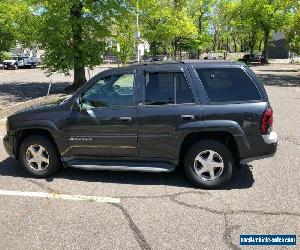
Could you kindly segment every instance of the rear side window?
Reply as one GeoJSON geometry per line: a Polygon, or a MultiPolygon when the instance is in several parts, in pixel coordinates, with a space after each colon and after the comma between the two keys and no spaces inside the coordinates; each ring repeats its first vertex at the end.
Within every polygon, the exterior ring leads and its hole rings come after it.
{"type": "Polygon", "coordinates": [[[259,91],[255,84],[252,80],[242,69],[238,68],[202,68],[196,70],[203,84],[209,98],[211,102],[236,102],[253,101],[257,101],[261,100],[261,96],[259,91]]]}
{"type": "Polygon", "coordinates": [[[193,98],[192,93],[189,87],[186,79],[183,73],[177,73],[176,72],[175,77],[176,95],[176,102],[177,104],[190,103],[194,103],[194,99],[193,98]]]}
{"type": "Polygon", "coordinates": [[[154,73],[145,73],[145,105],[158,105],[173,104],[194,103],[192,95],[185,77],[182,72],[158,72],[154,73]]]}

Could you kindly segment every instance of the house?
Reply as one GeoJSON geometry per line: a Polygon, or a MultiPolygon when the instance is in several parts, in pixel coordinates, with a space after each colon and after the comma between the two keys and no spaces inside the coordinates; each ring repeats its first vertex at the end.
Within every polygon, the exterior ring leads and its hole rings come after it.
{"type": "Polygon", "coordinates": [[[283,33],[284,32],[278,31],[280,32],[273,32],[272,34],[272,38],[269,43],[269,58],[274,59],[287,59],[289,54],[289,46],[287,41],[283,33]]]}

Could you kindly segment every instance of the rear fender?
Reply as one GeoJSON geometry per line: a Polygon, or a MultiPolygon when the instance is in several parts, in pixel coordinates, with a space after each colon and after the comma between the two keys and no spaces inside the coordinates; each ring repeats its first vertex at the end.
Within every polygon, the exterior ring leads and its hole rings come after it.
{"type": "Polygon", "coordinates": [[[226,132],[231,134],[234,138],[238,147],[241,156],[245,155],[250,149],[250,145],[244,132],[238,123],[234,121],[228,120],[209,120],[205,121],[196,121],[183,124],[178,127],[178,130],[181,131],[182,137],[182,142],[186,136],[191,133],[200,132],[226,132]]]}

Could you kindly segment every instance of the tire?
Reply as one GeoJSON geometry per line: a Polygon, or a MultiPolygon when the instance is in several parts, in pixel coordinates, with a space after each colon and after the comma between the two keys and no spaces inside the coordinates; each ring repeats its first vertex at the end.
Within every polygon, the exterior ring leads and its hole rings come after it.
{"type": "Polygon", "coordinates": [[[25,138],[20,147],[19,154],[19,158],[21,161],[23,167],[28,174],[34,177],[42,178],[51,176],[56,173],[59,169],[61,165],[61,161],[56,147],[51,140],[45,136],[32,135],[25,138]],[[39,155],[34,157],[34,153],[35,154],[39,155]]]}
{"type": "Polygon", "coordinates": [[[230,151],[225,145],[220,142],[213,140],[204,140],[195,144],[190,148],[185,156],[184,163],[184,167],[186,175],[196,186],[206,189],[214,189],[222,187],[226,183],[227,183],[232,176],[233,172],[234,162],[232,155],[230,151]],[[198,155],[198,161],[195,160],[198,155]]]}

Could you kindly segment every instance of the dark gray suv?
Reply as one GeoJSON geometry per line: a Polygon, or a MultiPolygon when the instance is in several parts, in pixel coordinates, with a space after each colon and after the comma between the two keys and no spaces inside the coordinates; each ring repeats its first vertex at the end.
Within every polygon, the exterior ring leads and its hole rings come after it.
{"type": "Polygon", "coordinates": [[[134,65],[127,67],[107,70],[95,76],[71,97],[60,104],[41,107],[21,112],[8,117],[7,126],[7,134],[4,138],[4,144],[9,155],[21,161],[27,172],[36,177],[52,176],[61,166],[96,170],[117,170],[155,172],[171,172],[177,167],[183,167],[188,178],[196,185],[203,188],[219,188],[230,179],[235,168],[254,159],[269,157],[275,154],[277,146],[277,134],[272,132],[273,114],[265,89],[251,70],[246,65],[225,61],[197,61],[193,62],[155,63],[134,65]]]}

